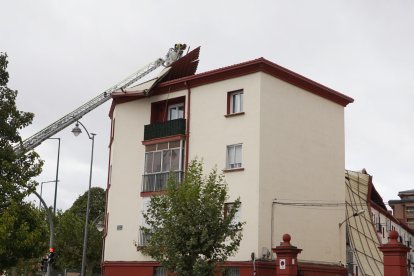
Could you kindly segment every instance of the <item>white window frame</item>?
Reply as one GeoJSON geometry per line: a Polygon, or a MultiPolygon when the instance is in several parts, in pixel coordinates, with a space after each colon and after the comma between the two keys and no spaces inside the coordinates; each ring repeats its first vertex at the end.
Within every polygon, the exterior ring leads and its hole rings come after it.
{"type": "MultiPolygon", "coordinates": [[[[172,171],[182,171],[183,169],[182,161],[183,157],[183,140],[180,140],[180,146],[178,147],[171,147],[169,146],[165,149],[157,149],[153,151],[149,151],[145,153],[144,168],[144,173],[145,175],[162,173],[169,172],[170,170],[166,170],[163,167],[164,159],[163,161],[164,152],[169,151],[172,153],[173,150],[177,150],[178,148],[179,152],[178,161],[179,165],[178,169],[172,171]],[[154,172],[154,155],[155,153],[159,153],[161,155],[160,162],[160,171],[154,172]],[[152,155],[151,172],[147,172],[146,170],[147,166],[147,157],[150,153],[152,155]]],[[[169,167],[171,170],[172,161],[171,157],[170,155],[169,162],[169,167]]],[[[155,146],[158,147],[158,144],[155,146]]]]}
{"type": "Polygon", "coordinates": [[[184,117],[184,103],[180,103],[176,104],[170,105],[168,107],[168,120],[172,120],[185,118],[184,117]],[[175,118],[171,118],[171,111],[173,110],[176,109],[177,111],[177,116],[179,117],[175,118]],[[179,111],[179,107],[182,107],[182,113],[180,117],[180,115],[178,109],[179,111]]]}
{"type": "Polygon", "coordinates": [[[238,144],[228,145],[226,149],[226,169],[235,169],[242,168],[243,166],[243,145],[244,144],[240,143],[238,144]],[[233,149],[233,152],[230,151],[233,149]],[[239,153],[239,156],[236,154],[239,153]]]}
{"type": "Polygon", "coordinates": [[[242,90],[237,90],[239,91],[229,92],[229,114],[232,114],[241,113],[245,110],[243,109],[244,97],[244,91],[242,90]]]}

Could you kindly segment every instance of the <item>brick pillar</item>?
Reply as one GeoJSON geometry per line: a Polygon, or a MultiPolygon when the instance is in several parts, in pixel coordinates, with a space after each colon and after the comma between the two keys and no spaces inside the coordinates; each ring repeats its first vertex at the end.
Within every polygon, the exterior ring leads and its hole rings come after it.
{"type": "Polygon", "coordinates": [[[276,253],[277,256],[276,261],[276,276],[298,276],[298,265],[297,256],[302,250],[290,244],[291,236],[288,234],[283,234],[283,241],[280,246],[275,247],[277,248],[272,248],[272,251],[276,253]]]}
{"type": "Polygon", "coordinates": [[[398,232],[393,230],[389,232],[388,243],[381,246],[378,248],[384,253],[384,276],[408,276],[407,259],[407,254],[410,250],[409,248],[402,244],[398,242],[398,232]]]}

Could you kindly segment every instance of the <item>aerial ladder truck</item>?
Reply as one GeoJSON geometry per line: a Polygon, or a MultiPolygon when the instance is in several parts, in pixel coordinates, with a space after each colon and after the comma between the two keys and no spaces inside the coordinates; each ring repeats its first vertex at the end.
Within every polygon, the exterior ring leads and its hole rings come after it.
{"type": "Polygon", "coordinates": [[[159,58],[152,62],[106,90],[102,93],[56,121],[30,137],[24,140],[21,145],[16,145],[14,148],[15,152],[21,153],[25,153],[33,149],[39,145],[44,141],[80,119],[86,114],[93,110],[107,101],[111,98],[112,93],[122,91],[142,78],[161,66],[168,67],[173,63],[182,57],[183,52],[186,48],[186,44],[175,44],[174,48],[170,48],[164,58],[159,58]]]}

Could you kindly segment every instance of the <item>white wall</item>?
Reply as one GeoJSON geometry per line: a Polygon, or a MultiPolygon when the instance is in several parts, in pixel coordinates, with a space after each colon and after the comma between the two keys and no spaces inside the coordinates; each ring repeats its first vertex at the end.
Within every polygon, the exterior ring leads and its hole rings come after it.
{"type": "MultiPolygon", "coordinates": [[[[345,198],[344,171],[344,108],[337,104],[263,73],[261,73],[262,85],[260,124],[260,226],[260,245],[269,248],[271,241],[270,225],[271,216],[272,200],[276,199],[280,201],[291,202],[295,201],[304,202],[317,201],[344,202],[345,198]]],[[[273,247],[279,244],[282,240],[282,234],[289,233],[292,237],[292,244],[304,249],[298,258],[303,259],[336,262],[345,260],[345,234],[338,231],[338,224],[344,216],[344,209],[334,208],[321,208],[284,206],[275,204],[273,208],[274,216],[273,247]]]]}
{"type": "MultiPolygon", "coordinates": [[[[344,233],[338,233],[338,224],[343,217],[344,210],[312,209],[299,209],[275,206],[275,220],[272,246],[270,229],[272,199],[321,200],[344,202],[344,128],[343,107],[274,78],[264,73],[257,73],[201,86],[191,89],[191,105],[189,159],[203,158],[206,172],[215,167],[220,171],[226,167],[226,145],[243,143],[243,171],[225,172],[225,177],[229,187],[230,202],[239,197],[242,203],[241,220],[246,222],[239,252],[229,260],[249,260],[253,251],[260,258],[263,246],[270,249],[281,241],[281,236],[285,233],[292,234],[292,243],[305,250],[298,256],[302,259],[319,260],[337,262],[341,260],[344,264],[345,240],[344,233]],[[227,92],[244,89],[244,116],[224,117],[227,112],[227,92]]],[[[140,195],[142,178],[144,170],[144,147],[142,143],[145,125],[150,123],[151,102],[183,96],[188,100],[187,90],[176,92],[116,105],[115,112],[115,135],[112,147],[112,176],[108,202],[109,220],[105,251],[105,261],[123,261],[150,260],[136,251],[133,241],[137,241],[142,199],[140,195]],[[123,225],[123,231],[116,231],[117,225],[123,225]]]]}
{"type": "MultiPolygon", "coordinates": [[[[125,261],[150,260],[137,251],[133,241],[138,241],[138,232],[141,221],[141,211],[143,204],[143,198],[140,196],[145,157],[145,147],[142,143],[144,136],[144,125],[150,124],[151,102],[163,100],[172,95],[165,94],[160,96],[153,97],[130,102],[118,104],[114,110],[115,128],[111,154],[112,175],[111,176],[111,186],[109,191],[108,204],[109,219],[108,222],[108,234],[105,241],[105,251],[104,255],[105,261],[125,261]],[[117,231],[117,225],[123,225],[123,231],[117,231]]],[[[174,96],[181,96],[186,94],[182,92],[180,93],[174,93],[174,96]]]]}
{"type": "Polygon", "coordinates": [[[241,212],[241,220],[247,222],[243,231],[243,238],[238,253],[231,260],[249,260],[251,252],[257,252],[258,237],[259,171],[259,153],[258,149],[259,141],[260,90],[259,82],[260,73],[245,76],[202,86],[192,89],[191,100],[191,121],[189,154],[190,159],[203,158],[206,170],[208,171],[216,166],[219,172],[225,168],[226,162],[226,149],[227,145],[243,143],[243,165],[244,171],[225,172],[225,178],[229,187],[230,202],[239,197],[242,203],[241,212]],[[239,89],[244,89],[244,115],[229,117],[224,116],[227,112],[227,93],[239,89]]]}

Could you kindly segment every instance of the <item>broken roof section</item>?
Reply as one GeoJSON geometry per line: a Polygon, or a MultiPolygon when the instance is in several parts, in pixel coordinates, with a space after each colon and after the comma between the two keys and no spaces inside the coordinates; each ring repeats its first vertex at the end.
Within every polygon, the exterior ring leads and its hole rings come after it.
{"type": "Polygon", "coordinates": [[[400,221],[389,213],[381,197],[375,187],[372,181],[372,176],[368,174],[364,168],[361,172],[357,172],[345,170],[346,198],[346,211],[347,223],[349,238],[355,257],[363,275],[383,275],[383,255],[378,248],[381,244],[372,220],[371,213],[372,215],[371,207],[412,235],[414,235],[414,231],[408,227],[405,223],[400,221]],[[362,215],[356,216],[352,215],[361,210],[365,211],[362,215]]]}
{"type": "Polygon", "coordinates": [[[181,78],[189,76],[194,75],[196,71],[198,66],[199,60],[200,46],[187,54],[173,63],[169,66],[162,69],[160,73],[154,78],[126,89],[113,93],[115,97],[121,96],[128,93],[131,94],[141,94],[144,96],[149,96],[152,90],[157,84],[161,82],[170,81],[181,78]]]}
{"type": "Polygon", "coordinates": [[[384,275],[383,266],[383,256],[378,247],[381,245],[377,236],[375,229],[371,220],[369,205],[371,179],[371,176],[363,172],[356,172],[345,170],[346,198],[346,223],[348,231],[349,240],[357,262],[361,271],[361,275],[375,275],[379,276],[384,275]],[[362,215],[354,216],[352,215],[362,210],[366,211],[362,215]]]}
{"type": "Polygon", "coordinates": [[[197,48],[193,50],[178,60],[174,62],[171,66],[171,70],[164,76],[162,78],[162,82],[169,81],[185,77],[191,76],[195,74],[197,70],[199,62],[200,47],[197,47],[197,48]]]}

